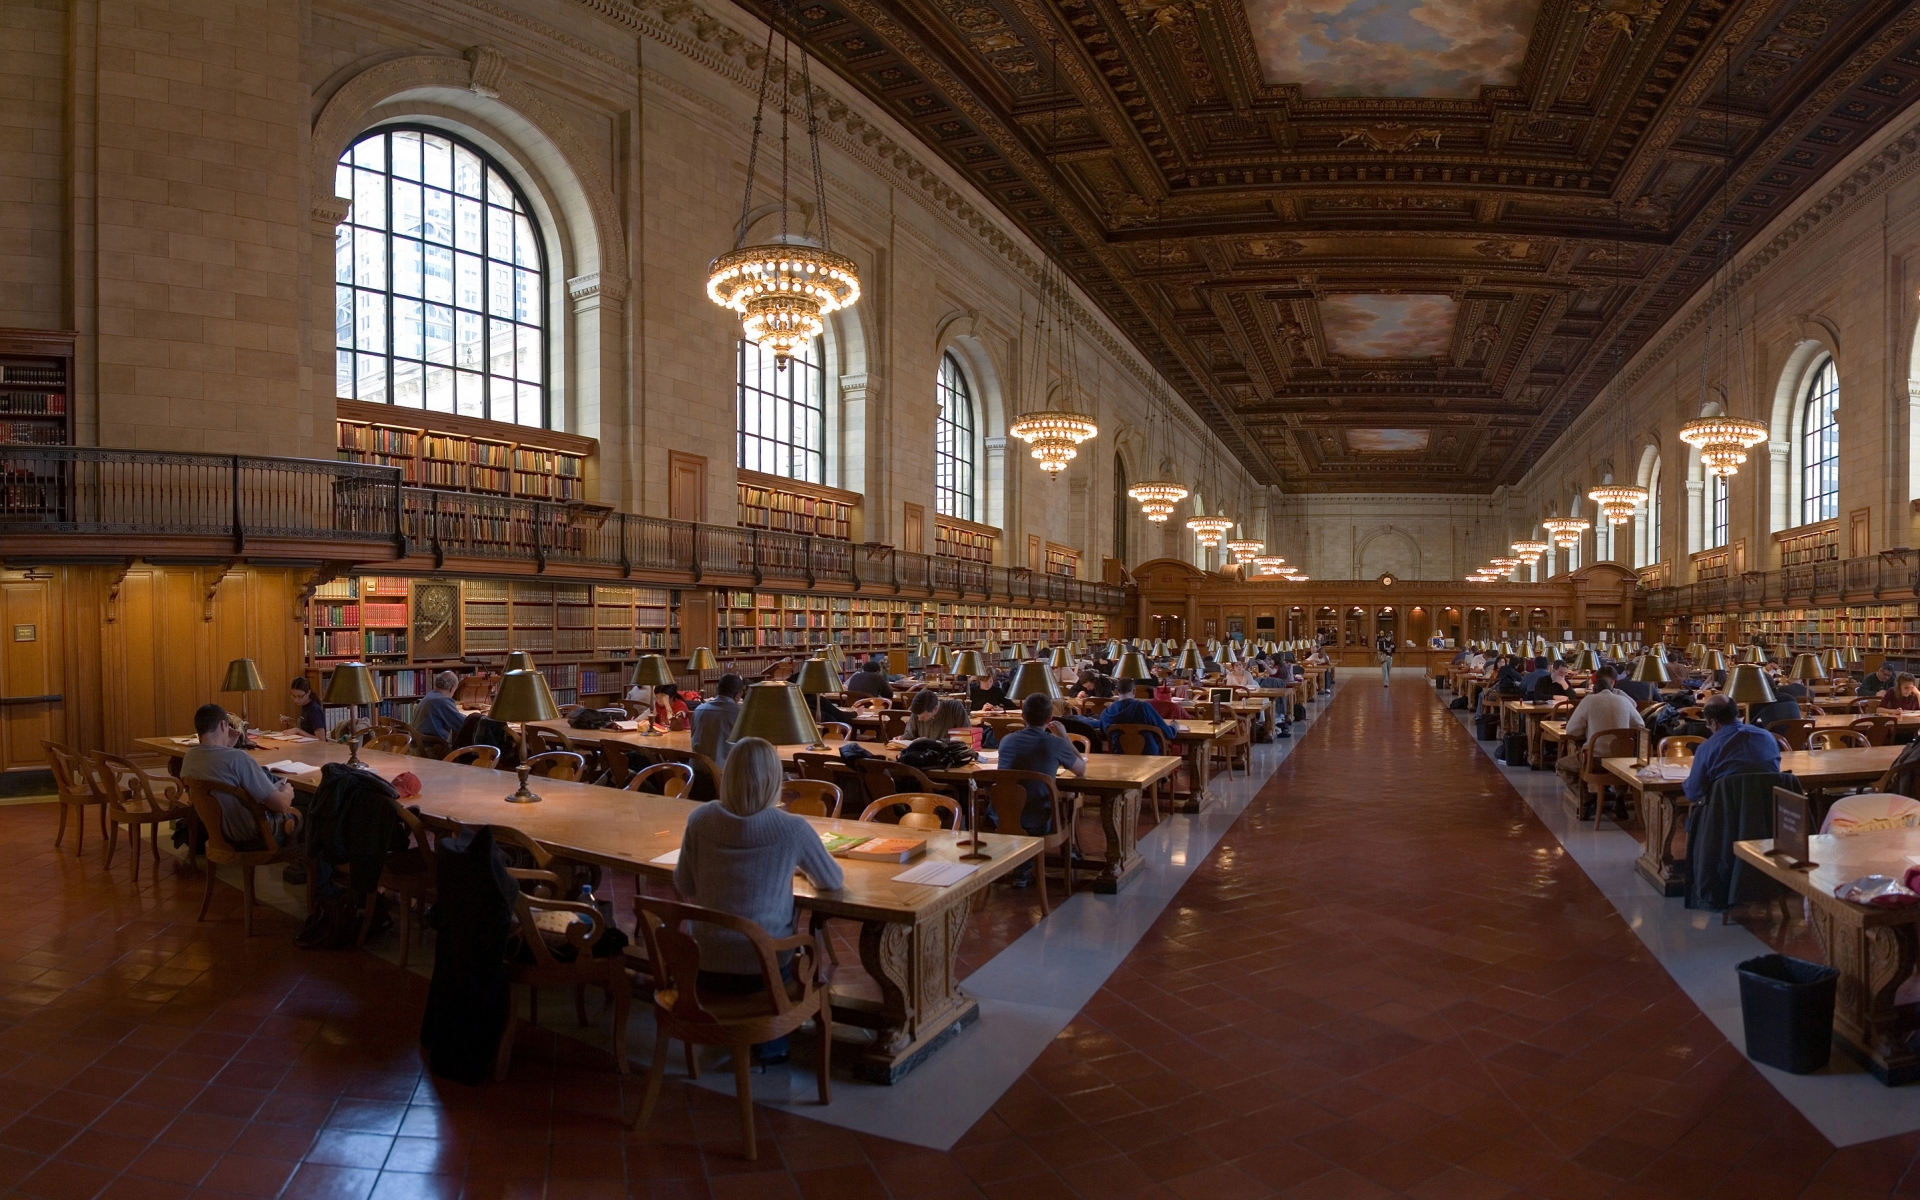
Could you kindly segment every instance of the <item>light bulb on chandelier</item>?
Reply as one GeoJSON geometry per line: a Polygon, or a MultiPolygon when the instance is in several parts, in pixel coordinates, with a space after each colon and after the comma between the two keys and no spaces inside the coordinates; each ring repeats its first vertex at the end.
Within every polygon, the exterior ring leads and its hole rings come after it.
{"type": "Polygon", "coordinates": [[[1593,500],[1609,525],[1619,525],[1630,521],[1638,508],[1646,502],[1648,494],[1645,489],[1636,486],[1611,484],[1594,487],[1587,494],[1589,499],[1593,500]]]}
{"type": "Polygon", "coordinates": [[[1678,435],[1683,442],[1699,449],[1702,467],[1709,476],[1733,476],[1747,460],[1747,449],[1768,439],[1769,432],[1766,426],[1756,421],[1724,416],[1710,416],[1689,421],[1680,428],[1678,435]]]}

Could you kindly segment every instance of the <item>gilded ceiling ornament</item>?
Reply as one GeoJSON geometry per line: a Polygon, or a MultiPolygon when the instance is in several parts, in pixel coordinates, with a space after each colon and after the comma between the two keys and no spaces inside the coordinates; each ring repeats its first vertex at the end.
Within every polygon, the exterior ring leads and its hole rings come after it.
{"type": "Polygon", "coordinates": [[[1208,9],[1210,5],[1204,0],[1122,0],[1122,10],[1130,20],[1148,23],[1148,33],[1161,29],[1168,29],[1181,20],[1192,21],[1196,12],[1208,9]]]}
{"type": "Polygon", "coordinates": [[[1436,150],[1441,148],[1442,130],[1435,128],[1414,128],[1403,122],[1389,122],[1367,127],[1343,127],[1337,131],[1343,136],[1335,148],[1340,148],[1356,143],[1376,152],[1391,153],[1405,152],[1426,143],[1436,150]]]}
{"type": "Polygon", "coordinates": [[[1025,44],[1020,38],[1009,32],[1002,31],[977,37],[973,41],[975,49],[982,53],[990,53],[1020,48],[1025,44]]]}
{"type": "Polygon", "coordinates": [[[1475,246],[1475,251],[1485,257],[1506,260],[1522,260],[1527,257],[1530,249],[1529,243],[1490,240],[1478,242],[1475,246]]]}
{"type": "Polygon", "coordinates": [[[1264,260],[1275,260],[1300,255],[1307,249],[1303,243],[1291,239],[1257,238],[1242,243],[1243,253],[1250,258],[1264,260]]]}

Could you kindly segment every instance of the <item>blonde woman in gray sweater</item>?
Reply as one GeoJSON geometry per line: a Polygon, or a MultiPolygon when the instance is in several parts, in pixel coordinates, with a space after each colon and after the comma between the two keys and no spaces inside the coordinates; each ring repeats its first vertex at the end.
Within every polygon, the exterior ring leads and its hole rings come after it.
{"type": "MultiPolygon", "coordinates": [[[[684,900],[756,922],[774,939],[791,936],[796,929],[792,878],[798,870],[819,890],[837,890],[845,883],[840,866],[827,852],[809,822],[776,807],[784,777],[775,747],[761,738],[745,738],[732,745],[721,773],[720,799],[699,805],[689,816],[674,876],[675,888],[684,900]]],[[[701,950],[701,990],[731,994],[749,994],[765,990],[758,959],[744,936],[722,929],[695,923],[694,934],[701,950]]],[[[753,1048],[757,1063],[776,1064],[787,1058],[787,1038],[753,1048]]]]}

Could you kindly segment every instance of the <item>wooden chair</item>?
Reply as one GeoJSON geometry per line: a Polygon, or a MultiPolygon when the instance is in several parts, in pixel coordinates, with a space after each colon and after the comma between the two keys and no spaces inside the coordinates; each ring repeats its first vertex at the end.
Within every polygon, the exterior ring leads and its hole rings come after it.
{"type": "Polygon", "coordinates": [[[831,742],[844,742],[852,738],[852,727],[846,723],[829,721],[818,723],[818,728],[824,741],[831,742]]]}
{"type": "Polygon", "coordinates": [[[790,780],[783,783],[779,806],[796,815],[828,818],[839,818],[843,797],[840,789],[832,783],[815,780],[790,780]]]}
{"type": "Polygon", "coordinates": [[[1830,728],[1815,730],[1809,737],[1808,750],[1822,750],[1844,748],[1866,748],[1872,744],[1864,732],[1851,728],[1841,729],[1830,728]]]}
{"type": "Polygon", "coordinates": [[[102,837],[108,836],[106,802],[88,783],[89,768],[85,759],[78,753],[62,743],[43,740],[41,744],[56,784],[59,818],[55,842],[56,848],[60,846],[65,834],[69,810],[76,810],[76,858],[82,853],[84,838],[84,817],[87,806],[100,805],[99,821],[102,837]]]}
{"type": "Polygon", "coordinates": [[[1888,744],[1898,726],[1898,718],[1883,714],[1874,714],[1856,718],[1849,723],[1849,728],[1864,734],[1870,746],[1880,746],[1888,744]]]}
{"type": "Polygon", "coordinates": [[[1210,752],[1223,759],[1231,780],[1234,763],[1239,761],[1250,778],[1252,736],[1250,718],[1237,717],[1227,706],[1216,704],[1214,708],[1226,714],[1217,720],[1230,721],[1234,726],[1234,731],[1210,747],[1210,752]]]}
{"type": "Polygon", "coordinates": [[[1777,748],[1783,753],[1791,752],[1793,748],[1784,737],[1777,733],[1772,734],[1776,740],[1777,748]]]}
{"type": "Polygon", "coordinates": [[[1815,728],[1815,723],[1811,718],[1780,719],[1767,724],[1767,729],[1783,739],[1789,747],[1795,750],[1806,750],[1808,738],[1815,728]]]}
{"type": "Polygon", "coordinates": [[[256,868],[299,861],[301,856],[275,835],[266,812],[248,796],[220,785],[193,779],[184,779],[184,784],[193,810],[205,829],[207,866],[204,894],[198,920],[205,921],[216,884],[216,865],[223,864],[237,866],[242,876],[243,924],[246,935],[252,936],[256,868]],[[240,803],[254,819],[264,848],[259,850],[240,850],[230,842],[224,829],[222,807],[216,793],[226,795],[240,803]]]}
{"type": "Polygon", "coordinates": [[[487,769],[495,769],[500,757],[500,751],[496,747],[488,745],[469,745],[452,751],[444,756],[443,762],[465,764],[487,769]]]}
{"type": "MultiPolygon", "coordinates": [[[[415,936],[413,917],[416,907],[423,917],[437,898],[437,875],[434,843],[440,835],[453,835],[460,831],[457,823],[430,823],[408,809],[402,799],[394,798],[392,802],[398,816],[409,835],[409,845],[403,849],[389,852],[384,860],[377,890],[394,895],[399,909],[399,967],[406,968],[415,936]]],[[[371,898],[363,920],[360,941],[364,943],[377,910],[377,904],[371,898]]]]}
{"type": "Polygon", "coordinates": [[[898,793],[926,793],[947,795],[956,801],[956,810],[964,796],[965,784],[946,786],[937,784],[917,768],[889,760],[874,758],[854,759],[851,764],[869,807],[875,802],[898,793]]]}
{"type": "MultiPolygon", "coordinates": [[[[625,955],[594,956],[591,952],[607,930],[609,920],[592,903],[559,899],[563,884],[550,867],[554,859],[537,843],[516,829],[494,826],[496,840],[519,846],[532,856],[537,868],[508,868],[508,874],[523,885],[515,900],[515,917],[507,959],[509,985],[525,984],[529,991],[529,1021],[538,1025],[538,988],[544,986],[573,986],[578,1024],[587,1026],[585,991],[588,985],[603,987],[612,1005],[615,1070],[623,1075],[630,1071],[625,1038],[631,994],[625,955]]],[[[510,1064],[517,1021],[510,1015],[497,1052],[494,1081],[504,1081],[510,1064]]]]}
{"type": "Polygon", "coordinates": [[[565,751],[548,751],[533,755],[526,762],[530,775],[563,781],[578,781],[584,773],[586,765],[584,756],[577,752],[565,751]]]}
{"type": "Polygon", "coordinates": [[[1081,755],[1085,756],[1092,752],[1092,742],[1087,736],[1077,733],[1068,733],[1068,740],[1081,755]]]}
{"type": "Polygon", "coordinates": [[[183,804],[181,782],[170,777],[149,775],[126,758],[95,751],[87,779],[101,797],[109,823],[106,855],[103,866],[110,867],[116,848],[121,824],[128,826],[133,882],[139,882],[141,853],[140,840],[142,826],[150,830],[151,850],[157,875],[160,860],[159,829],[162,824],[184,817],[191,810],[183,804]]]}
{"type": "Polygon", "coordinates": [[[495,682],[494,677],[483,671],[477,671],[463,677],[456,688],[454,700],[464,708],[473,709],[486,709],[492,698],[495,682]]]}
{"type": "Polygon", "coordinates": [[[1673,735],[1661,739],[1656,750],[1657,756],[1663,759],[1680,760],[1688,760],[1693,757],[1699,745],[1704,743],[1705,738],[1695,735],[1673,735]]]}
{"type": "MultiPolygon", "coordinates": [[[[1109,753],[1142,756],[1153,754],[1156,746],[1160,755],[1169,756],[1176,753],[1158,729],[1150,725],[1134,723],[1115,723],[1105,729],[1109,753]]],[[[1163,791],[1159,782],[1151,788],[1149,795],[1156,822],[1163,820],[1161,811],[1163,791]]]]}
{"type": "Polygon", "coordinates": [[[1034,772],[1006,770],[977,771],[971,778],[984,808],[993,812],[998,831],[1017,836],[1028,836],[1020,822],[1028,801],[1028,783],[1043,784],[1049,794],[1053,831],[1039,836],[1042,842],[1042,851],[1035,872],[1043,916],[1050,914],[1051,908],[1047,887],[1045,858],[1050,853],[1059,853],[1067,893],[1070,898],[1073,888],[1073,860],[1076,854],[1076,832],[1083,802],[1077,794],[1061,795],[1052,776],[1034,772]]]}
{"type": "Polygon", "coordinates": [[[964,826],[964,816],[960,807],[951,797],[943,794],[903,792],[887,796],[871,803],[858,818],[861,822],[893,823],[905,828],[937,831],[943,828],[939,814],[947,812],[953,829],[964,826]],[[908,810],[903,813],[897,811],[903,807],[908,810]]]}
{"type": "MultiPolygon", "coordinates": [[[[1638,757],[1644,753],[1646,732],[1643,728],[1622,728],[1597,732],[1587,740],[1586,759],[1582,766],[1583,808],[1586,796],[1592,796],[1596,831],[1604,817],[1606,791],[1609,786],[1619,786],[1619,781],[1601,766],[1604,759],[1614,757],[1638,757]]],[[[1620,791],[1625,795],[1627,790],[1621,786],[1620,791]]]]}
{"type": "Polygon", "coordinates": [[[411,754],[415,739],[413,731],[405,728],[398,729],[385,728],[377,729],[374,735],[365,742],[364,749],[402,755],[411,754]]]}
{"type": "Polygon", "coordinates": [[[646,1124],[657,1101],[671,1041],[677,1039],[688,1045],[721,1045],[731,1047],[745,1158],[757,1159],[751,1084],[751,1047],[789,1035],[813,1017],[818,1026],[817,1086],[821,1105],[830,1103],[832,1017],[824,934],[817,930],[776,940],[755,923],[724,912],[638,895],[634,902],[637,923],[657,978],[653,1001],[657,1033],[646,1089],[632,1128],[646,1124]],[[702,994],[699,988],[700,946],[686,926],[693,921],[741,935],[750,943],[760,963],[765,991],[743,995],[702,994]],[[791,982],[783,976],[779,956],[790,953],[791,982]]]}
{"type": "Polygon", "coordinates": [[[630,775],[622,790],[634,792],[651,791],[649,784],[658,781],[662,787],[661,794],[671,798],[684,797],[692,787],[694,776],[693,768],[689,764],[678,762],[662,762],[652,764],[630,775]]]}

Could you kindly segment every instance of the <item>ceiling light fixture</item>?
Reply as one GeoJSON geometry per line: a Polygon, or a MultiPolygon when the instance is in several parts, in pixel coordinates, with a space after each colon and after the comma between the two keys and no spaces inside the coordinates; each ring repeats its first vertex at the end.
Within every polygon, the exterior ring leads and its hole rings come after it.
{"type": "Polygon", "coordinates": [[[806,107],[806,127],[819,229],[819,240],[788,232],[788,128],[794,97],[787,55],[795,48],[792,39],[780,33],[780,233],[767,244],[743,246],[751,224],[762,123],[774,69],[774,40],[786,5],[776,5],[769,30],[746,170],[746,184],[734,248],[711,261],[707,292],[712,302],[741,314],[743,338],[773,352],[776,369],[784,372],[791,356],[824,332],[826,315],[855,305],[861,295],[858,268],[852,259],[832,251],[819,146],[818,121],[806,50],[799,46],[801,99],[806,107]]]}
{"type": "Polygon", "coordinates": [[[1578,545],[1583,534],[1591,527],[1591,523],[1582,518],[1568,517],[1556,517],[1546,519],[1541,522],[1555,545],[1564,549],[1578,545]]]}
{"type": "Polygon", "coordinates": [[[1539,558],[1551,548],[1549,543],[1530,539],[1524,539],[1511,543],[1510,548],[1513,554],[1530,567],[1538,565],[1539,558]]]}
{"type": "Polygon", "coordinates": [[[1193,532],[1201,545],[1210,549],[1219,546],[1223,537],[1236,524],[1230,518],[1219,516],[1197,516],[1185,522],[1186,528],[1193,532]]]}
{"type": "Polygon", "coordinates": [[[1636,486],[1607,484],[1593,488],[1587,494],[1589,499],[1594,501],[1610,526],[1623,524],[1631,520],[1639,506],[1645,502],[1647,495],[1645,489],[1636,486]]]}
{"type": "Polygon", "coordinates": [[[1225,549],[1233,555],[1236,562],[1244,565],[1253,561],[1265,547],[1264,541],[1248,539],[1233,539],[1225,542],[1225,549]]]}

